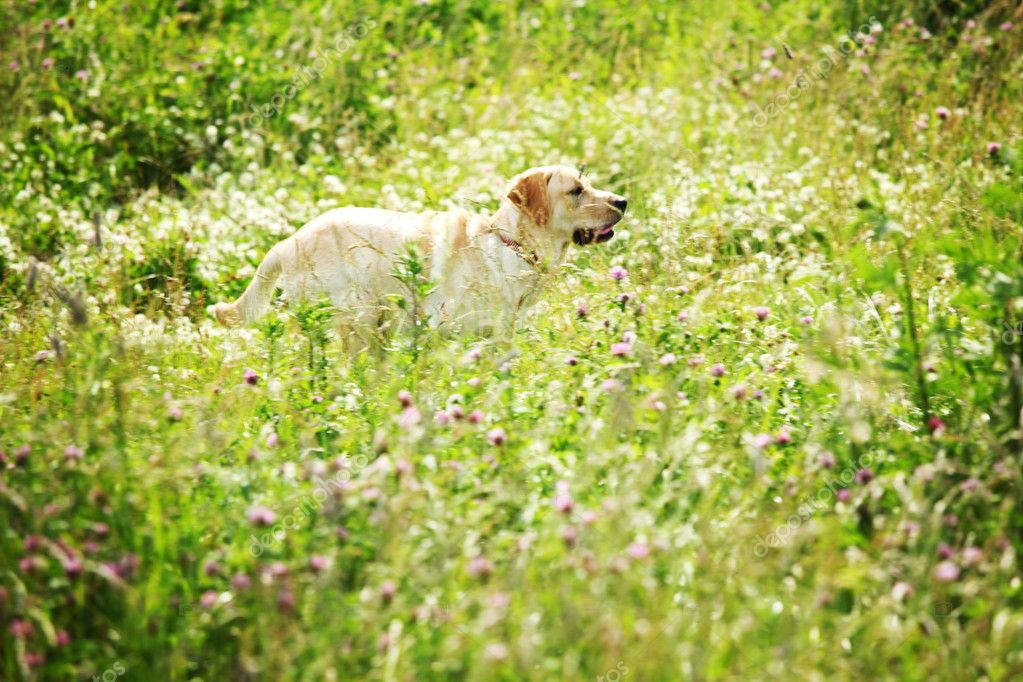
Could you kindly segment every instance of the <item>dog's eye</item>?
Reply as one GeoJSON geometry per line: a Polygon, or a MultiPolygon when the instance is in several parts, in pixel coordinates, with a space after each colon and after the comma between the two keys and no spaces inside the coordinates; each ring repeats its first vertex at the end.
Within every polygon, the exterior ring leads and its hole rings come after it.
{"type": "Polygon", "coordinates": [[[577,186],[575,187],[569,191],[569,195],[574,196],[578,196],[582,193],[583,189],[582,186],[577,186]]]}

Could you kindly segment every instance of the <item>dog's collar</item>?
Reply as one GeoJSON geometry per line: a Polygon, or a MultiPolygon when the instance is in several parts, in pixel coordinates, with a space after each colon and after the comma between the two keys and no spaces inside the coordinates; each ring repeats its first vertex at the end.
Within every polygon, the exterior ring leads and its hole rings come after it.
{"type": "Polygon", "coordinates": [[[511,249],[521,258],[533,267],[538,268],[541,262],[538,254],[534,251],[528,251],[518,242],[506,236],[502,233],[498,232],[498,236],[503,243],[511,249]]]}

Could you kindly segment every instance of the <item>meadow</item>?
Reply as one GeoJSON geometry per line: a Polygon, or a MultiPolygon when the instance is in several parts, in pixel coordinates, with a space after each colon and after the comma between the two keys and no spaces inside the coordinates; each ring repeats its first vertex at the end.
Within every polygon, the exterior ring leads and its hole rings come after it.
{"type": "MultiPolygon", "coordinates": [[[[1007,680],[1023,678],[1023,469],[1023,10],[1012,1],[868,0],[738,2],[510,1],[0,0],[0,680],[80,680],[1007,680]],[[422,319],[354,356],[339,344],[326,304],[279,302],[257,326],[222,329],[206,307],[240,295],[268,247],[328,208],[350,205],[493,212],[510,177],[532,165],[586,164],[594,184],[629,197],[629,212],[612,242],[574,251],[515,333],[481,338],[436,332],[422,319]]],[[[406,311],[432,283],[408,266],[406,311]]]]}

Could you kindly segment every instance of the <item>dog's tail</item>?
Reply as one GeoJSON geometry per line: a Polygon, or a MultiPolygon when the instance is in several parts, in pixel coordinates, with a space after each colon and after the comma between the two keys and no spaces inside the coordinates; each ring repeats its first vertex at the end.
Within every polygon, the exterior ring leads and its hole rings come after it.
{"type": "Polygon", "coordinates": [[[234,302],[220,302],[213,306],[212,312],[221,324],[228,327],[234,327],[248,324],[262,317],[267,311],[282,269],[281,261],[275,246],[267,254],[259,266],[251,282],[241,297],[234,302]]]}

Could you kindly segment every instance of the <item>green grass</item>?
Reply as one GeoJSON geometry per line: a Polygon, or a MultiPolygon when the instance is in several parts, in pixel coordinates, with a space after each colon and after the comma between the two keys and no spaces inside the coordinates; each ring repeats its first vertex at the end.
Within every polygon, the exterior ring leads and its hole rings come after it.
{"type": "Polygon", "coordinates": [[[1012,4],[866,3],[674,3],[296,2],[285,8],[252,0],[139,3],[0,2],[0,478],[0,679],[418,679],[543,680],[813,679],[1010,680],[1023,673],[1021,425],[1023,402],[1023,158],[1020,26],[1006,27],[1012,4]],[[321,306],[280,304],[254,329],[221,330],[205,309],[242,291],[268,246],[334,205],[494,210],[509,176],[543,163],[588,164],[595,185],[629,197],[629,215],[612,243],[574,251],[515,335],[484,338],[402,332],[368,353],[345,354],[321,306]],[[841,40],[873,18],[882,29],[845,56],[841,40]],[[285,91],[330,46],[338,47],[317,77],[285,91]],[[254,129],[250,114],[267,104],[277,109],[254,129]],[[632,345],[624,358],[609,352],[623,338],[632,345]],[[621,283],[607,275],[614,264],[629,271],[621,283]]]}

